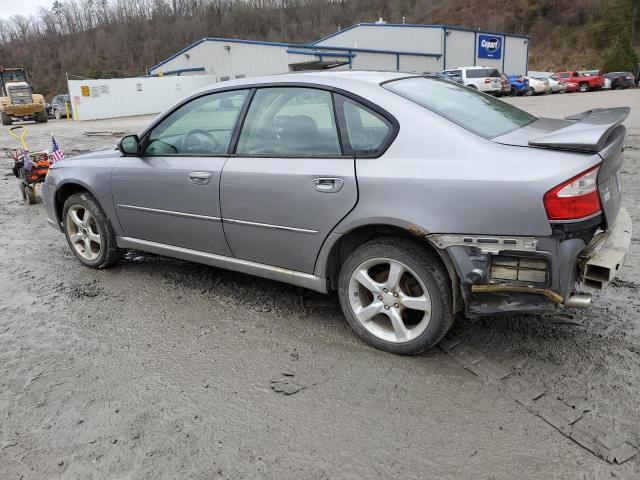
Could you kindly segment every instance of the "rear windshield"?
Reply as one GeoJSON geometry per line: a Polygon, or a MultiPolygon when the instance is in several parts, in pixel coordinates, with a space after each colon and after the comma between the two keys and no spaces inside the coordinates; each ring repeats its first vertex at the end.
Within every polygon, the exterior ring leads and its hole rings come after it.
{"type": "Polygon", "coordinates": [[[470,69],[466,70],[466,74],[467,78],[473,78],[496,77],[500,77],[500,72],[496,69],[485,68],[481,69],[470,69]]]}
{"type": "Polygon", "coordinates": [[[486,138],[493,138],[517,129],[535,121],[537,117],[493,97],[464,86],[449,81],[426,77],[412,77],[384,83],[383,87],[436,113],[468,130],[486,138]]]}

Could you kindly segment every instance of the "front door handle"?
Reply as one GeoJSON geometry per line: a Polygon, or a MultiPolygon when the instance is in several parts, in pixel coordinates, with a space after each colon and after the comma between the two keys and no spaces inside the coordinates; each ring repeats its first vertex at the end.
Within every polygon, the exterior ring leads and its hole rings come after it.
{"type": "Polygon", "coordinates": [[[207,172],[192,172],[189,174],[189,178],[191,182],[197,185],[205,185],[209,183],[212,177],[211,173],[207,172]]]}
{"type": "Polygon", "coordinates": [[[321,177],[313,180],[313,186],[316,191],[324,193],[332,193],[339,192],[343,186],[344,182],[343,178],[335,177],[321,177]]]}

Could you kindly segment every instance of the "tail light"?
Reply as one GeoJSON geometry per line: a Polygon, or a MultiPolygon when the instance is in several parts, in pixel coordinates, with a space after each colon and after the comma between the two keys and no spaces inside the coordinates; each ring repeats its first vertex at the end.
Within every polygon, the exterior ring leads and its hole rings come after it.
{"type": "Polygon", "coordinates": [[[597,176],[600,168],[600,164],[570,179],[547,192],[544,196],[544,204],[549,220],[572,220],[587,217],[601,212],[601,207],[599,194],[597,186],[597,176]]]}
{"type": "Polygon", "coordinates": [[[489,78],[485,78],[484,83],[491,83],[491,79],[489,78]]]}

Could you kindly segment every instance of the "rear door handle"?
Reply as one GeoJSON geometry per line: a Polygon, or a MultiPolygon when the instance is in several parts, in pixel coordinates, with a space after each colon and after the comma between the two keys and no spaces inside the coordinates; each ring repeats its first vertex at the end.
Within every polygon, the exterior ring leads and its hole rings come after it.
{"type": "Polygon", "coordinates": [[[339,192],[343,186],[344,182],[343,178],[335,177],[321,177],[313,180],[313,186],[316,191],[324,193],[332,193],[339,192]]]}
{"type": "Polygon", "coordinates": [[[189,174],[189,178],[191,182],[197,185],[205,185],[209,183],[212,177],[211,173],[207,172],[192,172],[189,174]]]}

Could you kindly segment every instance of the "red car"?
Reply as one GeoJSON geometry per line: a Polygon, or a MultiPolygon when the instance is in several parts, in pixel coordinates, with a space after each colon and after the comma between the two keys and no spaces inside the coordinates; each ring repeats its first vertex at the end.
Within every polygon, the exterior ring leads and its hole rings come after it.
{"type": "Polygon", "coordinates": [[[605,79],[604,75],[598,72],[593,74],[589,73],[581,73],[577,71],[568,71],[564,72],[558,72],[554,75],[561,81],[567,83],[567,85],[571,84],[575,85],[580,92],[586,92],[592,90],[599,90],[604,87],[605,79]]]}
{"type": "Polygon", "coordinates": [[[577,83],[573,83],[567,82],[564,80],[563,79],[563,83],[565,83],[566,87],[565,91],[568,93],[572,93],[578,91],[579,87],[577,83]]]}

